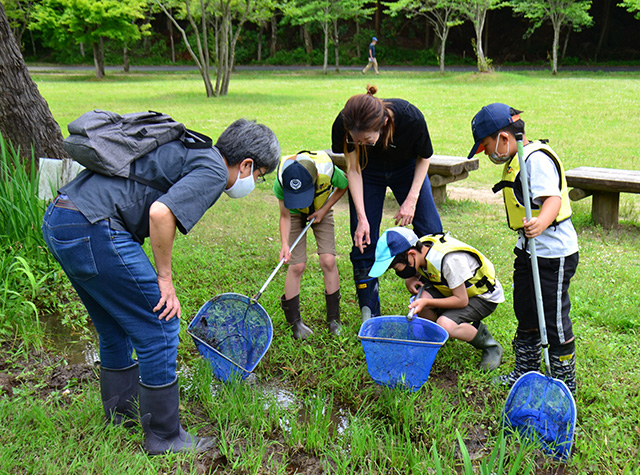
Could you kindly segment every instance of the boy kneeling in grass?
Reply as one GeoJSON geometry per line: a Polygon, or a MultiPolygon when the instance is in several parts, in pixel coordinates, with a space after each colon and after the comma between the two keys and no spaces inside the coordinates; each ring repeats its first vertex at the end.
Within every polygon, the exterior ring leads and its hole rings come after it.
{"type": "Polygon", "coordinates": [[[335,232],[332,206],[346,193],[348,182],[344,172],[335,166],[328,154],[324,151],[312,152],[305,151],[289,157],[283,157],[278,169],[278,179],[274,182],[273,191],[280,203],[280,229],[281,243],[280,260],[284,259],[289,265],[285,281],[285,292],[281,299],[281,305],[288,323],[292,327],[293,339],[305,339],[314,332],[305,325],[301,317],[300,306],[300,285],[302,276],[306,266],[306,237],[305,235],[291,252],[290,248],[310,220],[314,220],[312,225],[318,249],[319,263],[324,275],[326,308],[328,329],[331,334],[337,334],[340,329],[340,286],[336,258],[335,232]]]}
{"type": "Polygon", "coordinates": [[[413,231],[402,227],[393,227],[384,232],[376,245],[376,260],[370,272],[369,277],[379,277],[389,268],[393,269],[399,277],[403,278],[410,292],[416,295],[425,280],[426,286],[421,298],[412,300],[408,308],[415,308],[417,315],[436,322],[446,330],[450,337],[467,342],[483,352],[479,367],[487,371],[496,369],[502,362],[503,348],[492,336],[482,320],[493,312],[504,299],[502,287],[496,277],[492,263],[476,249],[443,233],[427,235],[419,239],[413,231]]]}

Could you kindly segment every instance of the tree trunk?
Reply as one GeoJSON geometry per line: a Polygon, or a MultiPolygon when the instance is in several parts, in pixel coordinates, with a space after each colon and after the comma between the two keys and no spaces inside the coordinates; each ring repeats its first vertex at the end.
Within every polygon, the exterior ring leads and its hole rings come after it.
{"type": "Polygon", "coordinates": [[[479,72],[488,72],[489,68],[486,59],[483,48],[482,40],[486,11],[486,9],[484,13],[479,13],[476,18],[474,25],[476,36],[476,49],[477,63],[479,72]]]}
{"type": "Polygon", "coordinates": [[[335,68],[336,72],[340,72],[339,55],[339,40],[337,20],[333,20],[333,39],[334,43],[335,61],[335,68]]]}
{"type": "Polygon", "coordinates": [[[271,57],[275,56],[275,55],[277,51],[277,23],[275,13],[274,14],[271,18],[271,32],[270,51],[270,55],[271,57]]]}
{"type": "Polygon", "coordinates": [[[553,24],[553,28],[554,32],[553,36],[552,57],[552,75],[556,75],[558,71],[558,58],[559,40],[561,24],[558,22],[553,24]]]}
{"type": "Polygon", "coordinates": [[[310,58],[313,52],[313,45],[311,35],[307,26],[308,25],[304,25],[302,26],[303,32],[303,36],[305,48],[306,55],[310,58]]]}
{"type": "Polygon", "coordinates": [[[489,27],[488,28],[489,18],[489,12],[487,11],[485,15],[485,18],[483,24],[483,31],[484,35],[483,42],[482,47],[483,45],[483,53],[485,57],[486,58],[489,54],[488,44],[489,42],[489,31],[488,33],[489,27]]]}
{"type": "Polygon", "coordinates": [[[598,43],[596,48],[595,55],[595,60],[596,62],[601,50],[603,45],[605,44],[608,37],[609,29],[609,22],[611,6],[611,0],[604,0],[603,11],[604,9],[602,28],[598,43]]]}
{"type": "Polygon", "coordinates": [[[96,78],[100,79],[104,78],[105,74],[104,63],[104,56],[103,41],[101,37],[98,43],[92,43],[93,50],[94,62],[96,78]]]}
{"type": "Polygon", "coordinates": [[[429,21],[428,17],[425,16],[425,49],[429,49],[431,41],[431,28],[432,30],[431,24],[429,21]]]}
{"type": "MultiPolygon", "coordinates": [[[[173,24],[169,18],[167,18],[167,27],[169,35],[170,44],[171,56],[171,62],[175,64],[176,60],[175,43],[173,33],[173,24]]],[[[171,9],[168,10],[171,12],[171,9]]]]}
{"type": "Polygon", "coordinates": [[[324,50],[323,69],[323,73],[326,75],[328,72],[328,54],[329,32],[329,28],[328,21],[324,20],[323,22],[324,40],[324,50]]]}
{"type": "Polygon", "coordinates": [[[19,48],[11,32],[2,3],[0,3],[0,92],[0,133],[6,141],[10,141],[15,148],[19,148],[22,157],[31,159],[32,147],[34,157],[63,158],[68,157],[63,147],[63,137],[59,126],[52,116],[47,103],[41,95],[29,74],[19,48]]]}
{"type": "Polygon", "coordinates": [[[355,34],[356,42],[356,57],[360,59],[361,54],[360,43],[360,24],[358,19],[356,19],[356,36],[355,34]]]}
{"type": "Polygon", "coordinates": [[[130,69],[130,63],[129,59],[128,48],[126,44],[125,44],[123,48],[123,70],[125,73],[129,73],[130,69]]]}
{"type": "Polygon", "coordinates": [[[257,37],[257,43],[258,41],[257,50],[257,61],[259,62],[261,61],[262,51],[262,39],[264,31],[264,21],[260,21],[258,34],[257,37]]]}
{"type": "Polygon", "coordinates": [[[440,47],[440,60],[439,64],[441,73],[444,73],[445,69],[445,50],[446,42],[450,28],[447,26],[445,26],[442,35],[440,47]]]}
{"type": "Polygon", "coordinates": [[[380,28],[381,20],[382,6],[380,2],[380,0],[376,0],[376,7],[374,19],[374,27],[376,35],[376,36],[380,36],[380,28]]]}

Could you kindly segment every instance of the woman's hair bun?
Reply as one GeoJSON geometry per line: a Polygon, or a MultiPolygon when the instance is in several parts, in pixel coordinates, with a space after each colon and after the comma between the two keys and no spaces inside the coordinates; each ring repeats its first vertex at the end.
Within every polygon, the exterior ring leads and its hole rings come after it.
{"type": "Polygon", "coordinates": [[[372,85],[367,85],[367,94],[371,95],[371,96],[375,95],[378,90],[376,86],[372,85]]]}

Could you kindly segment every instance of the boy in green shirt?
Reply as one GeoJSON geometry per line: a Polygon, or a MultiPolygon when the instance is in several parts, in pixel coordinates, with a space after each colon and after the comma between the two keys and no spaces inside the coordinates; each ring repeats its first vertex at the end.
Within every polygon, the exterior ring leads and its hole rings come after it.
{"type": "Polygon", "coordinates": [[[328,330],[331,334],[338,334],[340,327],[340,286],[336,260],[335,232],[332,207],[346,192],[348,184],[345,174],[334,165],[330,157],[324,151],[312,152],[305,151],[289,157],[283,157],[278,170],[278,178],[273,185],[273,192],[279,200],[280,210],[279,226],[282,245],[279,258],[284,259],[289,265],[285,282],[285,292],[281,299],[281,305],[287,321],[292,328],[294,339],[305,339],[314,332],[305,325],[301,318],[299,297],[301,279],[306,266],[306,236],[302,238],[292,252],[289,248],[311,219],[315,220],[312,226],[318,249],[319,263],[324,275],[328,330]]]}

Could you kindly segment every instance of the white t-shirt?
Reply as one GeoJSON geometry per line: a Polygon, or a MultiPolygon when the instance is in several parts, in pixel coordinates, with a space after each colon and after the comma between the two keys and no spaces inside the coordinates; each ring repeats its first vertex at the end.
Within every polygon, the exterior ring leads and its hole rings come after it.
{"type": "MultiPolygon", "coordinates": [[[[552,159],[545,153],[541,151],[536,151],[529,156],[526,162],[530,195],[533,202],[540,206],[543,202],[540,197],[561,196],[558,171],[552,159]]],[[[570,219],[567,219],[556,225],[551,225],[535,239],[537,256],[545,258],[557,258],[571,255],[578,252],[577,234],[570,219]]],[[[524,231],[520,230],[518,234],[517,248],[524,249],[525,242],[524,231]]]]}
{"type": "MultiPolygon", "coordinates": [[[[461,251],[455,251],[447,254],[443,260],[442,267],[442,276],[446,281],[451,290],[463,284],[472,277],[480,265],[476,258],[467,252],[461,251]]],[[[505,302],[504,293],[500,283],[496,277],[493,293],[489,291],[478,296],[490,302],[497,303],[505,302]]]]}

